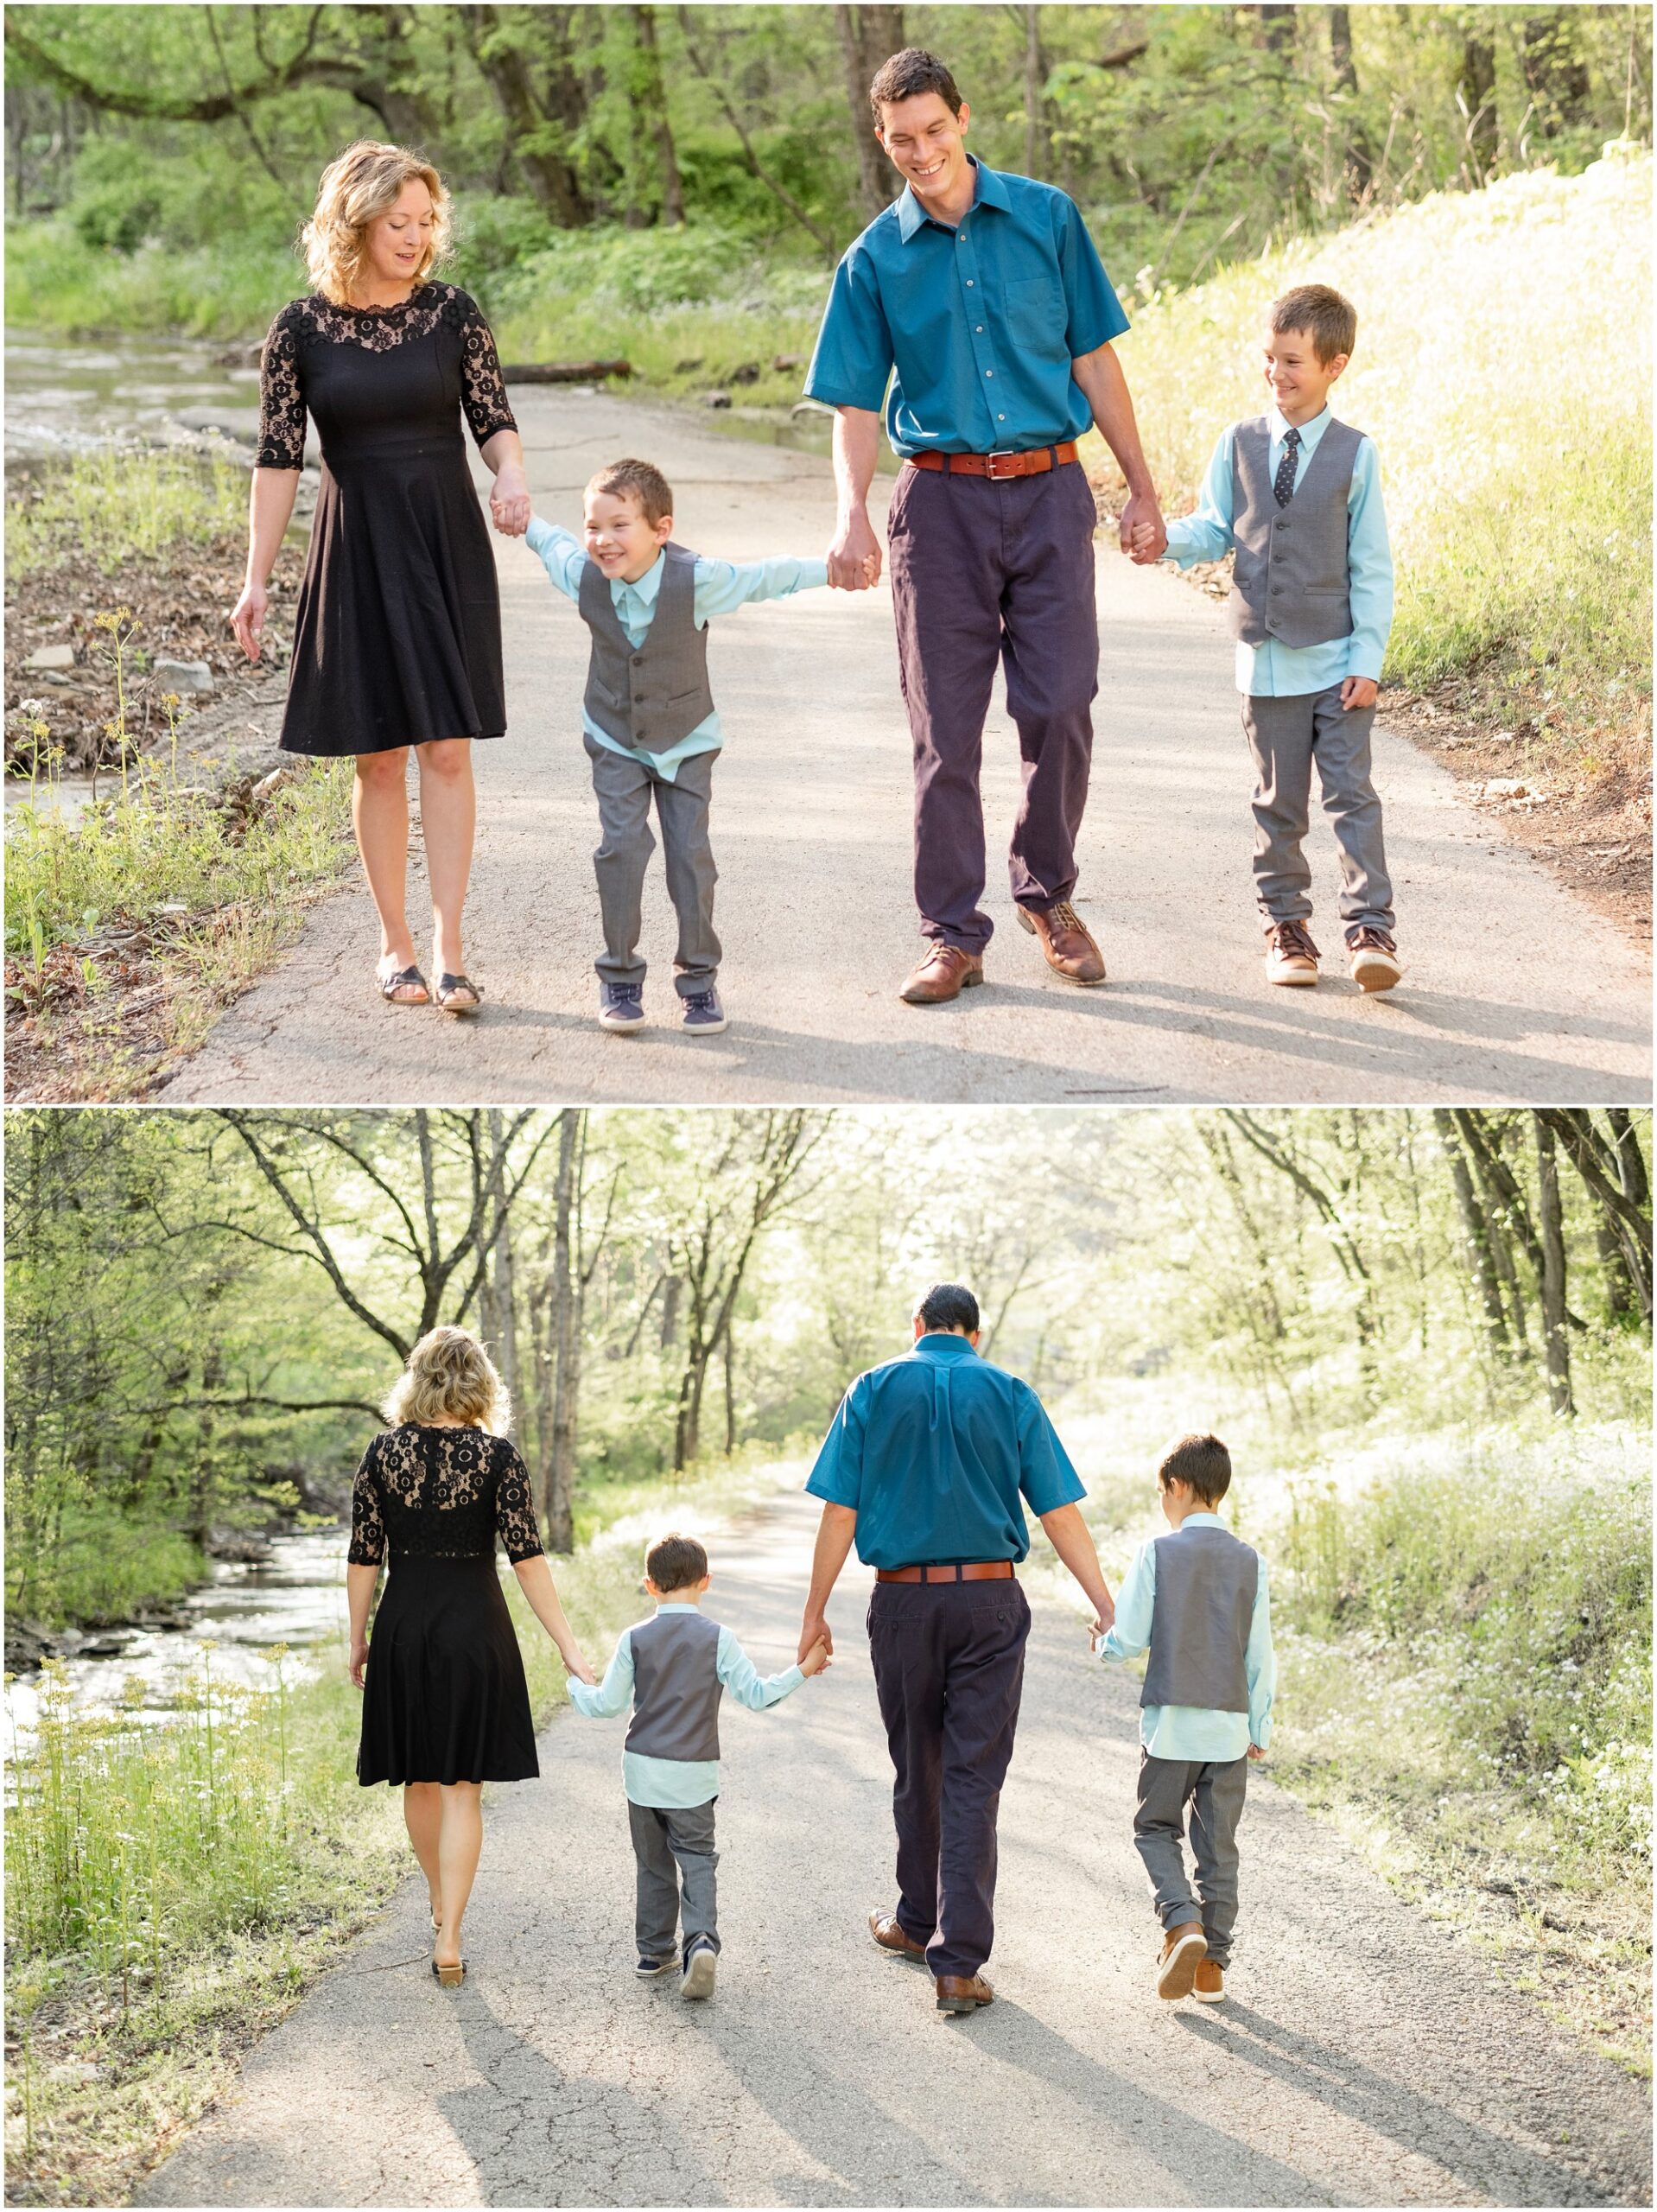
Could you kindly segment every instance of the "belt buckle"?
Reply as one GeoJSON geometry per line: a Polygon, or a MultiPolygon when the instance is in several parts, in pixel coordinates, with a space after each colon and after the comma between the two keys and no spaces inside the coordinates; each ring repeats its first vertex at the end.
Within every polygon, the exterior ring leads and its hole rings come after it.
{"type": "Polygon", "coordinates": [[[1021,473],[1015,467],[999,469],[996,465],[1000,461],[1015,462],[1021,457],[1013,449],[1000,449],[986,455],[987,474],[991,480],[1008,480],[1021,473]]]}

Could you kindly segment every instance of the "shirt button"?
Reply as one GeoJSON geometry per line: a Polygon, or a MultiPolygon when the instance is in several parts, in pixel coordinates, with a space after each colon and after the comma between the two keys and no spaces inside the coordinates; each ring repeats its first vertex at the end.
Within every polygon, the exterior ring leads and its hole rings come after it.
{"type": "Polygon", "coordinates": [[[982,334],[983,329],[983,326],[975,326],[976,334],[982,334]]]}
{"type": "Polygon", "coordinates": [[[993,370],[986,370],[985,373],[987,378],[993,378],[994,373],[993,370]]]}
{"type": "Polygon", "coordinates": [[[998,422],[1004,422],[1006,418],[1004,414],[998,414],[997,418],[998,422]]]}
{"type": "Polygon", "coordinates": [[[970,289],[974,287],[975,280],[969,279],[965,280],[967,288],[970,289]]]}

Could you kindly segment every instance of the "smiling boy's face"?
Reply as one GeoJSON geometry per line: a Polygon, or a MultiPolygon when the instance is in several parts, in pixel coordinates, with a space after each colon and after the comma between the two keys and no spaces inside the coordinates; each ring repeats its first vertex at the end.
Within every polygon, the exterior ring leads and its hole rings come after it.
{"type": "Polygon", "coordinates": [[[1268,327],[1264,339],[1264,375],[1279,412],[1295,427],[1314,419],[1326,405],[1329,391],[1348,365],[1349,356],[1338,353],[1326,362],[1319,360],[1311,332],[1292,330],[1273,331],[1268,327]]]}
{"type": "Polygon", "coordinates": [[[648,572],[672,533],[673,518],[667,514],[653,524],[647,520],[636,494],[588,491],[584,499],[584,544],[586,552],[607,577],[634,583],[648,572]]]}

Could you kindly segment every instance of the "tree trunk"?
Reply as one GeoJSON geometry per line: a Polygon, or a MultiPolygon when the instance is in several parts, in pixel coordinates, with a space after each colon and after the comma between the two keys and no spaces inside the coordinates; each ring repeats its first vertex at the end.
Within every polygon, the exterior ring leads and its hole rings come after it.
{"type": "Polygon", "coordinates": [[[686,220],[682,178],[678,167],[662,69],[655,10],[652,5],[638,5],[632,9],[640,61],[639,91],[637,106],[656,144],[662,200],[662,223],[668,227],[682,226],[686,220]]]}
{"type": "Polygon", "coordinates": [[[859,171],[859,203],[867,219],[873,219],[896,195],[901,181],[874,134],[868,89],[881,64],[905,47],[904,10],[901,5],[868,4],[837,4],[835,9],[859,171]]]}
{"type": "Polygon", "coordinates": [[[1540,1115],[1532,1116],[1539,1175],[1539,1214],[1543,1263],[1541,1281],[1546,1363],[1550,1407],[1554,1414],[1567,1415],[1574,1412],[1566,1325],[1566,1264],[1554,1133],[1540,1115]]]}
{"type": "Polygon", "coordinates": [[[578,1109],[565,1109],[561,1119],[556,1191],[556,1217],[552,1270],[551,1316],[554,1351],[554,1394],[547,1503],[547,1539],[551,1551],[567,1554],[574,1549],[573,1497],[576,1452],[577,1397],[580,1355],[572,1236],[582,1115],[578,1109]]]}
{"type": "Polygon", "coordinates": [[[1267,0],[1258,7],[1258,14],[1264,29],[1266,44],[1269,52],[1275,55],[1286,56],[1292,52],[1295,33],[1295,6],[1284,0],[1267,0]]]}
{"type": "Polygon", "coordinates": [[[725,1450],[727,1459],[734,1453],[736,1437],[734,1380],[734,1326],[728,1324],[725,1336],[723,1358],[725,1429],[725,1450]]]}
{"type": "Polygon", "coordinates": [[[564,228],[579,228],[592,221],[595,211],[565,149],[571,110],[580,120],[580,85],[568,62],[568,9],[542,6],[532,12],[535,23],[549,51],[550,82],[548,98],[539,97],[518,34],[503,27],[500,9],[492,5],[463,5],[457,10],[472,55],[497,102],[530,192],[556,224],[564,228]]]}
{"type": "Polygon", "coordinates": [[[1025,79],[1024,93],[1025,118],[1025,175],[1040,180],[1044,175],[1043,145],[1043,90],[1047,74],[1039,37],[1038,9],[1032,4],[1025,6],[1025,79]]]}
{"type": "Polygon", "coordinates": [[[1441,1109],[1434,1111],[1434,1121],[1445,1154],[1469,1244],[1471,1248],[1480,1295],[1491,1341],[1505,1356],[1508,1351],[1508,1335],[1492,1248],[1489,1223],[1474,1189],[1471,1175],[1450,1111],[1441,1109]]]}
{"type": "MultiPolygon", "coordinates": [[[[1332,70],[1336,91],[1351,103],[1356,101],[1359,88],[1351,40],[1350,9],[1345,5],[1332,5],[1328,10],[1332,70]]],[[[1373,179],[1373,155],[1363,124],[1354,111],[1347,109],[1344,168],[1349,197],[1355,203],[1362,200],[1373,179]]]]}
{"type": "Polygon", "coordinates": [[[1557,7],[1525,18],[1521,35],[1521,67],[1543,137],[1551,137],[1589,118],[1590,87],[1589,70],[1577,46],[1573,9],[1557,7]]]}
{"type": "Polygon", "coordinates": [[[664,1351],[670,1349],[677,1340],[679,1324],[679,1311],[684,1287],[683,1278],[676,1274],[670,1274],[663,1285],[658,1338],[660,1348],[664,1351]]]}
{"type": "Polygon", "coordinates": [[[1490,35],[1470,31],[1463,42],[1457,92],[1466,115],[1466,138],[1470,165],[1475,182],[1481,187],[1489,181],[1495,169],[1499,140],[1499,119],[1496,92],[1495,44],[1490,35]]]}

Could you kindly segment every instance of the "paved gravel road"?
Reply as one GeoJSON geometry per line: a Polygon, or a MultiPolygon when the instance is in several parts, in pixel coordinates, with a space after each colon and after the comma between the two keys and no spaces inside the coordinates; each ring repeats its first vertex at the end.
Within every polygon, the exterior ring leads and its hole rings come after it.
{"type": "MultiPolygon", "coordinates": [[[[1239,2205],[1649,2202],[1649,2134],[1646,2090],[1572,2044],[1491,1978],[1472,1951],[1402,1904],[1334,1837],[1260,1777],[1251,1778],[1235,1998],[1221,2009],[1162,2005],[1149,1986],[1156,1929],[1127,1826],[1137,1752],[1133,1685],[1088,1661],[1082,1618],[1039,1596],[1018,1747],[1003,1802],[995,2005],[962,2022],[938,2017],[924,1975],[875,1952],[863,1929],[867,1907],[891,1902],[889,1773],[861,1633],[867,1576],[854,1573],[832,1611],[841,1656],[828,1675],[767,1715],[727,1713],[720,1829],[723,1954],[715,1999],[699,2006],[632,1977],[632,1866],[619,1776],[619,1726],[559,1715],[543,1738],[541,1781],[495,1792],[461,1993],[439,1992],[427,1972],[423,1887],[417,1882],[251,2058],[238,2094],[150,2179],[139,2201],[163,2205],[1239,2205]]],[[[716,1543],[711,1606],[768,1670],[791,1658],[816,1509],[790,1497],[716,1543]]]]}
{"type": "MultiPolygon", "coordinates": [[[[649,1007],[664,1026],[625,1039],[596,1030],[594,812],[578,727],[586,632],[523,544],[498,541],[511,734],[479,749],[481,808],[468,963],[489,995],[477,1024],[385,1008],[372,995],[373,912],[355,886],[314,912],[295,950],[234,1007],[165,1092],[168,1103],[981,1101],[1109,1098],[1299,1102],[1642,1101],[1649,1093],[1650,988],[1647,960],[1464,804],[1452,779],[1400,737],[1380,734],[1376,756],[1410,977],[1390,1000],[1366,1001],[1341,972],[1313,995],[1267,988],[1249,883],[1249,776],[1220,611],[1169,574],[1137,569],[1100,543],[1102,647],[1094,778],[1077,903],[1103,944],[1112,982],[1088,993],[1053,979],[1013,919],[1002,856],[1018,795],[1017,742],[998,697],[985,746],[994,941],[985,988],[941,1010],[905,1007],[895,993],[919,946],[911,894],[911,781],[888,595],[814,592],[715,623],[709,661],[727,734],[714,808],[729,1033],[687,1041],[670,1027],[671,917],[657,858],[646,893],[649,1007]]],[[[676,485],[682,540],[729,557],[822,551],[832,531],[833,486],[821,458],[721,436],[683,415],[538,389],[516,394],[537,505],[554,520],[578,524],[581,486],[600,461],[628,450],[657,458],[676,485]]],[[[1321,822],[1313,831],[1320,944],[1337,950],[1332,839],[1321,822]]]]}

